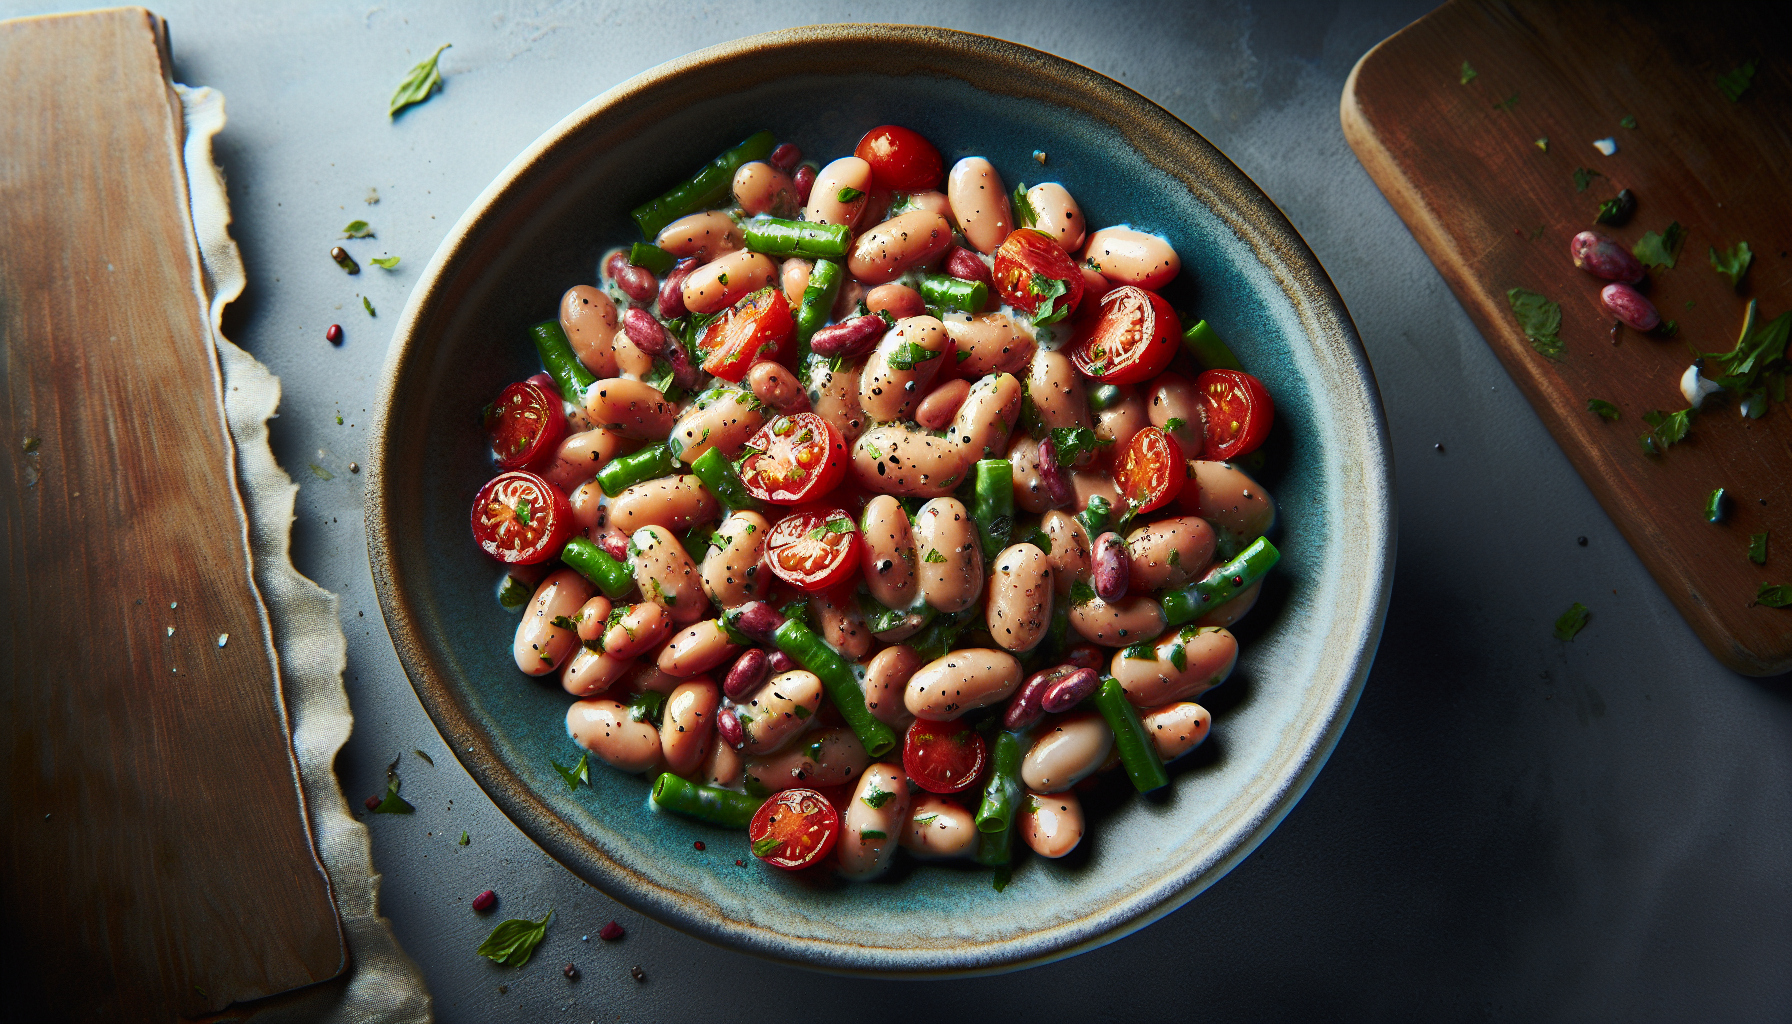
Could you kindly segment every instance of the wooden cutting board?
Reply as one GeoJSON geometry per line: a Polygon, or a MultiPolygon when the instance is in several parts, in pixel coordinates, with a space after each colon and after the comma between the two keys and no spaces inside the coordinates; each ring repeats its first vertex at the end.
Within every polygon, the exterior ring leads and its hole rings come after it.
{"type": "Polygon", "coordinates": [[[1683,441],[1652,457],[1640,446],[1645,413],[1686,408],[1677,385],[1693,354],[1732,350],[1750,297],[1766,318],[1792,309],[1792,76],[1768,8],[1747,5],[1451,1],[1368,52],[1348,79],[1340,108],[1345,136],[1596,496],[1701,639],[1724,664],[1747,675],[1792,671],[1792,611],[1753,603],[1760,582],[1792,584],[1792,404],[1776,403],[1762,420],[1742,419],[1733,400],[1705,407],[1683,441]],[[1680,332],[1670,340],[1623,329],[1613,341],[1613,319],[1599,303],[1601,281],[1573,267],[1569,241],[1580,230],[1598,229],[1627,247],[1672,222],[1688,230],[1675,267],[1650,271],[1650,297],[1680,332]],[[1561,305],[1561,357],[1545,358],[1522,333],[1506,295],[1514,286],[1542,294],[1561,305]],[[1743,240],[1757,253],[1740,294],[1709,263],[1709,248],[1727,250],[1743,240]],[[1624,228],[1595,226],[1599,204],[1627,187],[1638,197],[1637,213],[1624,228]],[[1758,70],[1738,102],[1719,91],[1718,78],[1752,59],[1758,70]],[[1702,515],[1707,496],[1720,486],[1733,498],[1728,521],[1713,526],[1702,515]],[[1767,564],[1747,560],[1750,535],[1769,533],[1767,564]],[[1623,418],[1610,423],[1587,410],[1593,397],[1616,404],[1623,418]],[[1610,137],[1619,149],[1606,157],[1592,143],[1610,137]],[[1578,191],[1576,169],[1598,172],[1578,191]]]}
{"type": "Polygon", "coordinates": [[[0,737],[5,775],[0,783],[0,914],[7,934],[6,997],[21,1019],[156,1020],[188,1018],[339,975],[346,957],[327,878],[311,845],[265,612],[254,585],[187,196],[180,103],[168,84],[168,40],[162,20],[138,8],[0,22],[0,351],[0,414],[7,454],[0,480],[0,544],[7,582],[0,590],[0,737]]]}

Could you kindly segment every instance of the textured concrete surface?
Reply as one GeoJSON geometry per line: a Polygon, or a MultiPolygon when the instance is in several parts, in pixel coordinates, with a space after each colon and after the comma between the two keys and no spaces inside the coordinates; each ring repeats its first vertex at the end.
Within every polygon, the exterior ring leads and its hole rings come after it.
{"type": "MultiPolygon", "coordinates": [[[[171,20],[178,78],[225,91],[231,124],[217,140],[251,283],[226,328],[286,383],[274,432],[277,457],[303,483],[293,541],[299,569],[342,596],[356,732],[337,764],[351,802],[377,790],[394,755],[418,814],[371,820],[387,915],[428,978],[441,1019],[898,1019],[914,1015],[1050,1019],[1381,1017],[1607,1019],[1786,1019],[1792,1003],[1792,679],[1750,680],[1725,671],[1702,649],[1605,517],[1341,138],[1336,106],[1345,75],[1362,52],[1428,9],[1425,2],[1141,5],[754,2],[680,6],[580,3],[170,3],[156,9],[171,20]],[[375,606],[362,530],[360,458],[391,323],[447,227],[511,158],[568,111],[632,74],[693,49],[766,29],[816,22],[878,20],[940,24],[1010,38],[1093,66],[1156,99],[1218,144],[1281,205],[1333,275],[1363,335],[1383,392],[1398,461],[1400,541],[1394,597],[1377,664],[1351,727],[1308,796],[1254,855],[1202,897],[1148,930],[1061,964],[1001,977],[930,984],[823,978],[717,950],[624,911],[551,862],[503,819],[447,753],[398,666],[375,606]],[[557,911],[547,942],[523,971],[500,968],[472,954],[491,923],[467,907],[488,886],[501,893],[503,917],[557,911]],[[384,103],[407,67],[445,41],[446,92],[391,124],[384,103]],[[399,269],[344,277],[324,255],[346,221],[366,218],[379,236],[354,252],[402,256],[399,269]],[[1594,609],[1589,627],[1569,645],[1550,636],[1555,615],[1576,599],[1594,609]],[[615,916],[630,934],[614,945],[594,937],[615,916]],[[333,321],[348,333],[340,350],[322,340],[333,321]],[[573,985],[558,970],[569,960],[584,972],[573,985]]],[[[0,16],[44,9],[6,0],[0,16]]]]}

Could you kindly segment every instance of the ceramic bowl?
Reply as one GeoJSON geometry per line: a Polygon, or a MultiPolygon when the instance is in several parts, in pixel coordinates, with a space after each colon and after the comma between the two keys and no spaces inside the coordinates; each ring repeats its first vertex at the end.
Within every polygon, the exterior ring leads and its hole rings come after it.
{"type": "Polygon", "coordinates": [[[1383,416],[1370,368],[1348,313],[1323,268],[1274,204],[1202,136],[1149,100],[1086,67],[1000,40],[938,29],[855,25],[784,30],[705,50],[649,71],[590,101],[523,152],[462,216],[430,263],[404,312],[390,353],[370,458],[366,516],[372,567],[388,630],[419,697],[453,751],[503,812],[557,861],[619,901],[696,937],[777,960],[831,971],[925,976],[998,971],[1068,956],[1136,930],[1190,900],[1251,852],[1299,799],[1333,748],[1358,697],[1381,631],[1392,567],[1392,489],[1383,416]],[[499,572],[471,543],[467,509],[491,470],[475,415],[503,386],[538,369],[526,326],[554,315],[565,288],[594,280],[600,252],[638,237],[627,212],[760,127],[822,159],[850,152],[863,130],[888,122],[918,129],[951,161],[970,153],[990,157],[1007,182],[1062,181],[1095,226],[1126,222],[1170,238],[1186,268],[1171,300],[1212,323],[1274,395],[1278,420],[1264,481],[1279,501],[1282,560],[1258,608],[1239,627],[1246,646],[1234,678],[1202,701],[1215,710],[1214,738],[1172,769],[1172,788],[1140,798],[1121,782],[1090,797],[1088,835],[1070,859],[1021,859],[1005,892],[995,891],[989,869],[908,861],[881,882],[851,885],[766,870],[750,857],[745,836],[653,811],[647,781],[593,765],[592,787],[570,794],[549,763],[577,757],[563,726],[568,699],[554,683],[523,678],[510,661],[515,619],[493,600],[499,572]]]}

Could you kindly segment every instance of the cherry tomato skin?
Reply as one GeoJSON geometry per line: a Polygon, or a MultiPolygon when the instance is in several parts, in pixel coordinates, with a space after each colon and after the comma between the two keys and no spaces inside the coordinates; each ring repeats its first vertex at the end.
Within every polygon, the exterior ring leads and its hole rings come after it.
{"type": "Polygon", "coordinates": [[[964,719],[949,721],[930,721],[917,719],[904,735],[903,768],[909,780],[929,792],[944,794],[960,792],[974,785],[983,773],[987,758],[985,741],[964,719]]]}
{"type": "Polygon", "coordinates": [[[871,165],[874,185],[899,192],[922,192],[937,189],[944,176],[943,159],[937,149],[920,134],[898,125],[885,125],[873,129],[864,135],[855,148],[854,155],[871,165]]]}
{"type": "Polygon", "coordinates": [[[1037,277],[1064,284],[1066,292],[1052,300],[1063,313],[1058,319],[1067,319],[1073,314],[1086,289],[1081,271],[1051,235],[1035,229],[1021,228],[1010,233],[994,255],[993,275],[998,293],[1008,303],[1031,314],[1037,315],[1045,297],[1033,280],[1037,277]]]}
{"type": "Polygon", "coordinates": [[[1206,443],[1202,458],[1214,461],[1227,461],[1247,454],[1259,447],[1268,434],[1274,419],[1274,402],[1259,380],[1247,373],[1226,369],[1204,371],[1195,379],[1196,387],[1207,412],[1206,443]]]}
{"type": "Polygon", "coordinates": [[[509,385],[485,411],[483,422],[499,466],[506,469],[528,466],[542,461],[556,450],[566,431],[566,417],[558,393],[531,380],[509,385]]]}
{"type": "Polygon", "coordinates": [[[702,370],[717,377],[737,383],[745,377],[752,364],[762,359],[784,360],[794,335],[795,321],[782,289],[767,287],[747,296],[709,324],[697,344],[704,354],[702,370]]]}
{"type": "Polygon", "coordinates": [[[1119,384],[1141,383],[1163,373],[1179,350],[1179,319],[1168,302],[1156,294],[1134,286],[1121,286],[1108,291],[1099,301],[1100,316],[1092,317],[1069,348],[1072,361],[1083,374],[1104,383],[1119,384]]]}
{"type": "Polygon", "coordinates": [[[513,470],[496,476],[480,490],[473,505],[471,520],[476,544],[489,555],[507,564],[534,564],[557,556],[572,534],[574,526],[571,506],[566,496],[541,476],[522,470],[513,470]]]}
{"type": "Polygon", "coordinates": [[[753,449],[741,463],[740,474],[743,484],[754,497],[773,504],[793,505],[821,497],[834,489],[845,476],[848,459],[847,445],[836,429],[824,418],[814,413],[798,413],[773,418],[748,440],[746,448],[753,449]]]}
{"type": "Polygon", "coordinates": [[[776,867],[793,871],[809,867],[824,859],[833,849],[840,833],[840,816],[828,800],[814,789],[795,788],[777,792],[759,808],[748,827],[753,853],[763,861],[776,867]]]}
{"type": "Polygon", "coordinates": [[[853,517],[838,508],[794,513],[772,525],[766,540],[765,561],[776,577],[805,591],[821,591],[847,581],[858,568],[860,539],[853,517]]]}
{"type": "Polygon", "coordinates": [[[1112,475],[1120,498],[1137,514],[1155,510],[1175,499],[1182,490],[1186,481],[1186,463],[1179,443],[1160,428],[1153,426],[1141,429],[1127,446],[1116,458],[1112,475]]]}

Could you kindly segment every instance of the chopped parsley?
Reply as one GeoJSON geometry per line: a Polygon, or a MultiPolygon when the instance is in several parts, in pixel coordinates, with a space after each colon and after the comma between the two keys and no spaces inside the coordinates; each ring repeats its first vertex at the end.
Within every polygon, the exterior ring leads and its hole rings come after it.
{"type": "Polygon", "coordinates": [[[1753,255],[1747,242],[1743,241],[1721,254],[1714,246],[1710,248],[1709,255],[1710,263],[1715,270],[1729,279],[1734,288],[1740,289],[1744,278],[1753,260],[1753,255]]]}
{"type": "Polygon", "coordinates": [[[874,809],[880,809],[894,794],[881,788],[874,783],[870,792],[861,798],[862,802],[874,809]]]}
{"type": "Polygon", "coordinates": [[[1547,137],[1539,137],[1534,141],[1534,145],[1546,154],[1548,150],[1549,141],[1547,137]]]}
{"type": "Polygon", "coordinates": [[[1097,595],[1090,583],[1082,579],[1078,579],[1072,583],[1069,595],[1072,606],[1078,606],[1089,603],[1095,600],[1097,595]]]}
{"type": "Polygon", "coordinates": [[[399,796],[401,782],[396,773],[389,769],[387,789],[381,802],[371,809],[371,813],[382,814],[412,814],[415,808],[399,796]]]}
{"type": "Polygon", "coordinates": [[[370,317],[377,316],[376,312],[368,297],[362,295],[363,306],[370,317]]]}
{"type": "Polygon", "coordinates": [[[1744,324],[1735,347],[1728,353],[1702,355],[1719,373],[1710,378],[1741,397],[1740,409],[1751,418],[1758,419],[1767,411],[1769,400],[1785,402],[1787,372],[1792,366],[1788,358],[1788,340],[1792,333],[1792,312],[1782,314],[1773,321],[1757,326],[1757,302],[1751,299],[1746,310],[1744,324]]]}
{"type": "Polygon", "coordinates": [[[1187,667],[1187,660],[1186,651],[1184,647],[1180,642],[1172,646],[1169,656],[1172,663],[1178,671],[1184,671],[1187,667]]]}
{"type": "Polygon", "coordinates": [[[837,200],[841,203],[849,203],[854,202],[863,197],[866,193],[861,190],[849,187],[842,187],[837,193],[837,200]]]}
{"type": "Polygon", "coordinates": [[[1496,110],[1509,111],[1519,102],[1519,94],[1515,92],[1504,100],[1494,104],[1492,108],[1496,110]]]}
{"type": "Polygon", "coordinates": [[[525,525],[532,525],[532,505],[528,498],[519,499],[515,510],[518,520],[525,525]]]}
{"type": "Polygon", "coordinates": [[[1069,467],[1086,452],[1093,452],[1103,444],[1091,428],[1083,427],[1051,428],[1049,435],[1053,445],[1055,462],[1060,467],[1069,467]]]}
{"type": "Polygon", "coordinates": [[[315,476],[322,480],[331,480],[335,477],[333,473],[315,463],[309,463],[309,467],[315,476]]]}
{"type": "Polygon", "coordinates": [[[375,237],[366,220],[353,220],[343,230],[343,238],[352,239],[375,237]]]}
{"type": "Polygon", "coordinates": [[[1587,410],[1613,423],[1621,418],[1621,411],[1615,405],[1602,399],[1592,398],[1587,401],[1587,410]]]}
{"type": "Polygon", "coordinates": [[[664,707],[667,701],[667,695],[658,691],[644,690],[632,697],[629,702],[631,720],[637,722],[649,722],[657,727],[660,723],[664,707]]]}
{"type": "Polygon", "coordinates": [[[497,925],[476,951],[477,955],[485,956],[500,964],[520,968],[526,964],[534,951],[544,939],[547,925],[553,914],[551,909],[548,914],[538,922],[517,919],[507,920],[497,925]]]}
{"type": "Polygon", "coordinates": [[[900,371],[907,371],[912,369],[918,364],[937,357],[940,353],[931,351],[913,341],[907,341],[888,357],[890,368],[900,371]]]}
{"type": "Polygon", "coordinates": [[[1127,647],[1121,652],[1124,659],[1158,661],[1155,645],[1149,641],[1143,641],[1127,647]]]}
{"type": "Polygon", "coordinates": [[[551,620],[551,624],[558,628],[570,631],[576,631],[578,627],[578,622],[564,615],[556,616],[551,620]]]}
{"type": "Polygon", "coordinates": [[[1748,559],[1758,565],[1765,565],[1767,556],[1768,532],[1751,534],[1748,552],[1748,559]]]}
{"type": "Polygon", "coordinates": [[[458,845],[463,846],[468,846],[470,841],[469,834],[465,831],[463,831],[459,840],[458,841],[458,845]]]}
{"type": "Polygon", "coordinates": [[[1619,120],[1620,126],[1629,129],[1637,129],[1637,122],[1634,116],[1628,115],[1619,120]]]}
{"type": "Polygon", "coordinates": [[[1759,585],[1755,598],[1756,603],[1774,608],[1783,608],[1792,607],[1792,586],[1769,584],[1764,582],[1759,585]]]}
{"type": "Polygon", "coordinates": [[[914,824],[924,826],[930,824],[939,817],[938,812],[914,817],[912,820],[914,824]]]}
{"type": "MultiPolygon", "coordinates": [[[[809,717],[811,713],[807,707],[799,704],[792,707],[792,714],[799,720],[805,720],[809,717]]],[[[820,753],[817,749],[817,757],[820,753]]]]}
{"type": "Polygon", "coordinates": [[[1603,176],[1600,172],[1590,169],[1577,167],[1573,172],[1573,176],[1577,192],[1584,192],[1589,186],[1593,178],[1603,176]]]}
{"type": "Polygon", "coordinates": [[[1554,627],[1554,634],[1557,639],[1563,641],[1572,641],[1587,623],[1590,613],[1588,608],[1579,602],[1574,602],[1557,620],[1554,627]]]}
{"type": "Polygon", "coordinates": [[[1032,294],[1040,297],[1033,314],[1033,323],[1039,327],[1062,321],[1070,312],[1069,308],[1058,300],[1069,293],[1069,288],[1066,282],[1035,273],[1031,277],[1029,288],[1032,294]]]}
{"type": "Polygon", "coordinates": [[[1166,421],[1162,429],[1167,433],[1173,433],[1181,428],[1185,425],[1186,421],[1181,418],[1172,417],[1166,421]]]}
{"type": "Polygon", "coordinates": [[[1518,324],[1536,351],[1550,359],[1559,359],[1565,350],[1558,336],[1561,324],[1561,310],[1559,305],[1538,293],[1519,288],[1510,288],[1506,294],[1518,324]]]}
{"type": "Polygon", "coordinates": [[[500,589],[498,597],[500,606],[513,611],[520,608],[529,601],[532,591],[514,576],[506,575],[500,589]]]}
{"type": "Polygon", "coordinates": [[[873,840],[882,840],[887,838],[887,834],[883,831],[870,829],[861,829],[860,834],[861,842],[867,842],[873,840]]]}
{"type": "Polygon", "coordinates": [[[563,767],[556,761],[549,761],[566,783],[570,792],[576,792],[579,784],[582,782],[590,786],[589,775],[588,754],[582,754],[576,765],[571,768],[563,767]]]}
{"type": "Polygon", "coordinates": [[[397,113],[406,108],[423,102],[442,86],[442,80],[438,65],[440,54],[452,44],[443,44],[428,58],[412,67],[391,98],[389,106],[389,117],[395,117],[397,113]]]}
{"type": "Polygon", "coordinates": [[[400,257],[393,256],[373,258],[368,262],[387,270],[393,270],[400,262],[400,257]]]}
{"type": "Polygon", "coordinates": [[[751,847],[753,855],[762,859],[770,855],[782,845],[782,840],[773,836],[768,836],[753,842],[751,847]]]}
{"type": "Polygon", "coordinates": [[[1686,235],[1686,229],[1676,222],[1672,222],[1662,233],[1646,232],[1633,248],[1633,253],[1645,266],[1673,268],[1686,235]]]}
{"type": "Polygon", "coordinates": [[[947,559],[936,549],[929,548],[922,561],[930,564],[947,562],[947,559]]]}
{"type": "Polygon", "coordinates": [[[1693,410],[1689,408],[1665,415],[1659,411],[1652,411],[1644,414],[1643,419],[1652,429],[1640,438],[1640,443],[1647,454],[1659,454],[1686,437],[1690,427],[1690,420],[1693,410]]]}
{"type": "Polygon", "coordinates": [[[1749,87],[1757,66],[1757,61],[1749,61],[1723,75],[1718,76],[1716,83],[1718,89],[1732,102],[1739,102],[1741,97],[1749,87]]]}
{"type": "Polygon", "coordinates": [[[1478,74],[1468,61],[1464,60],[1460,69],[1460,84],[1466,85],[1476,78],[1478,74]]]}
{"type": "Polygon", "coordinates": [[[1012,211],[1017,225],[1024,227],[1035,227],[1038,219],[1036,212],[1027,196],[1027,187],[1024,182],[1016,185],[1011,198],[1012,211]]]}

